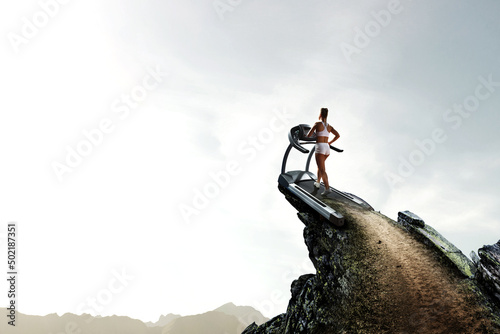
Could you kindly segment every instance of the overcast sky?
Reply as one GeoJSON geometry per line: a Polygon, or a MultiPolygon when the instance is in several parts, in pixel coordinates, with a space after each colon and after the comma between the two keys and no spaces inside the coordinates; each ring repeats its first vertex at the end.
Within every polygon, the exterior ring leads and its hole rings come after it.
{"type": "MultiPolygon", "coordinates": [[[[467,254],[499,239],[500,138],[498,134],[500,97],[499,1],[300,1],[296,0],[146,1],[21,1],[1,4],[0,19],[3,35],[1,49],[0,189],[2,252],[8,222],[18,222],[19,310],[29,314],[65,313],[120,314],[150,322],[170,312],[186,315],[208,311],[228,302],[254,306],[270,318],[286,310],[292,279],[313,271],[302,236],[303,224],[278,190],[277,181],[287,143],[287,130],[299,123],[314,123],[321,107],[330,108],[329,121],[342,136],[336,144],[346,151],[332,156],[326,163],[331,185],[364,198],[375,208],[395,220],[398,211],[409,210],[419,215],[467,254]]],[[[306,156],[294,151],[289,168],[303,168],[306,156]]]]}

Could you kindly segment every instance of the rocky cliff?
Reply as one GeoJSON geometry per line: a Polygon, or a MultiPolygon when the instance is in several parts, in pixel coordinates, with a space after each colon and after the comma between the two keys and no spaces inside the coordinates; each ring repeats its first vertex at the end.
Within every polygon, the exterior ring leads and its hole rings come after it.
{"type": "Polygon", "coordinates": [[[477,273],[476,276],[479,283],[487,292],[490,295],[494,298],[496,302],[500,303],[500,239],[496,244],[485,246],[479,249],[479,257],[474,253],[470,254],[477,269],[477,273]]]}
{"type": "Polygon", "coordinates": [[[486,248],[479,252],[481,258],[478,262],[482,267],[476,271],[488,273],[479,278],[475,273],[478,264],[474,264],[437,232],[414,215],[408,212],[403,213],[397,223],[379,213],[343,199],[334,200],[322,199],[330,206],[344,215],[346,224],[342,227],[336,227],[309,210],[303,203],[284,189],[280,188],[289,202],[299,211],[298,216],[304,225],[304,240],[316,272],[297,278],[291,285],[291,298],[286,312],[259,326],[251,323],[242,334],[279,333],[443,333],[500,333],[498,305],[494,298],[498,282],[499,257],[492,256],[499,249],[486,248]]]}

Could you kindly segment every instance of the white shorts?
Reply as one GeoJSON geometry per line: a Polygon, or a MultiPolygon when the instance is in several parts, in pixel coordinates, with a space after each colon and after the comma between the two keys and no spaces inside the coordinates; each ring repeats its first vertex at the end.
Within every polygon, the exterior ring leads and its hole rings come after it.
{"type": "Polygon", "coordinates": [[[317,154],[330,155],[330,147],[328,143],[316,143],[315,146],[315,153],[317,154]]]}

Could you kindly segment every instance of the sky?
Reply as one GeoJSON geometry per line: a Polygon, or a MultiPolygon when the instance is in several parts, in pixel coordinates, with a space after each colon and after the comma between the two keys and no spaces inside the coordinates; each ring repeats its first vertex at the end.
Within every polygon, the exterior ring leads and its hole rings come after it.
{"type": "MultiPolygon", "coordinates": [[[[34,315],[63,314],[125,315],[145,321],[156,321],[161,314],[174,313],[188,315],[206,312],[228,302],[256,307],[268,318],[286,311],[291,282],[302,274],[314,272],[302,237],[303,225],[276,186],[290,128],[298,124],[316,122],[321,106],[330,108],[329,121],[341,135],[336,145],[345,151],[326,160],[331,186],[361,197],[386,216],[396,219],[398,211],[411,210],[467,254],[499,240],[500,137],[498,133],[500,98],[500,26],[498,1],[348,1],[246,0],[194,1],[99,1],[25,0],[0,4],[1,47],[0,154],[0,246],[7,262],[7,224],[17,223],[17,306],[21,312],[34,315]]],[[[304,169],[306,155],[293,151],[288,168],[304,169]]],[[[2,307],[10,302],[2,292],[2,307]]],[[[9,290],[3,279],[0,290],[9,290]]]]}

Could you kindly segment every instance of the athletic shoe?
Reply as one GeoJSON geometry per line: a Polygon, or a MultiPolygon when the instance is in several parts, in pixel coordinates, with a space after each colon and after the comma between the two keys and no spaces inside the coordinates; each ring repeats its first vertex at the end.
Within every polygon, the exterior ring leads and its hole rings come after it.
{"type": "Polygon", "coordinates": [[[314,182],[314,186],[319,189],[320,187],[320,183],[318,182],[314,182]]]}
{"type": "Polygon", "coordinates": [[[325,189],[325,191],[321,193],[322,196],[327,195],[332,192],[330,189],[325,189]]]}

